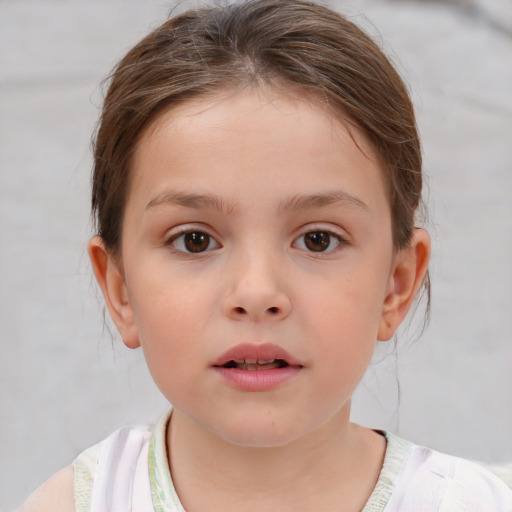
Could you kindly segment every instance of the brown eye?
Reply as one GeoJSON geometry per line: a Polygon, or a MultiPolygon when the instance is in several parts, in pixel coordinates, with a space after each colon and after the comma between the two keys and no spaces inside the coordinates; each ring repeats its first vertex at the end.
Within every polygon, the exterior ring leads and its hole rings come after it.
{"type": "Polygon", "coordinates": [[[218,243],[211,236],[204,232],[198,231],[187,231],[174,236],[167,242],[180,252],[189,253],[200,253],[220,247],[218,243]]]}
{"type": "Polygon", "coordinates": [[[316,252],[322,252],[326,250],[329,246],[331,237],[329,233],[321,231],[306,233],[304,240],[306,247],[310,250],[316,252]]]}
{"type": "Polygon", "coordinates": [[[331,252],[338,248],[343,242],[341,237],[331,232],[318,230],[316,231],[311,231],[304,234],[296,240],[294,245],[300,249],[307,251],[316,253],[331,252]]]}
{"type": "Polygon", "coordinates": [[[187,250],[194,253],[201,252],[205,251],[208,247],[210,243],[210,236],[205,233],[199,232],[191,232],[184,235],[184,244],[187,250]]]}

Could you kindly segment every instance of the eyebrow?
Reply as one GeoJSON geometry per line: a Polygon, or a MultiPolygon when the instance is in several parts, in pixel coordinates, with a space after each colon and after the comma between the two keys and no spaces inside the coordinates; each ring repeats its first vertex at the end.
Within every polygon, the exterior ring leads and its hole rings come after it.
{"type": "Polygon", "coordinates": [[[338,204],[345,206],[358,208],[368,212],[368,206],[361,200],[343,191],[333,191],[324,193],[301,195],[296,195],[287,200],[280,205],[279,209],[283,211],[290,210],[296,210],[317,208],[338,204]]]}
{"type": "MultiPolygon", "coordinates": [[[[160,205],[169,204],[187,207],[197,209],[211,209],[219,211],[221,213],[231,213],[236,208],[236,204],[232,203],[228,203],[221,197],[211,194],[197,194],[173,192],[164,192],[151,200],[145,207],[145,212],[160,205]]],[[[318,208],[338,204],[350,207],[354,206],[365,211],[369,211],[367,205],[359,199],[343,191],[334,191],[332,192],[321,193],[315,194],[295,195],[280,203],[279,207],[279,211],[300,210],[318,208]]]]}
{"type": "Polygon", "coordinates": [[[165,192],[152,199],[145,207],[145,212],[160,205],[169,204],[198,209],[213,209],[223,213],[229,213],[233,211],[236,205],[232,204],[229,204],[220,197],[209,194],[194,194],[174,192],[165,192]]]}

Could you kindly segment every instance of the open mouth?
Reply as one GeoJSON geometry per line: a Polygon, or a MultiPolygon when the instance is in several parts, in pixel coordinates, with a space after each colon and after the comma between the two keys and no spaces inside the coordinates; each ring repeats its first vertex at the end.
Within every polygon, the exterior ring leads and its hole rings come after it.
{"type": "Polygon", "coordinates": [[[270,359],[266,360],[244,359],[238,360],[230,360],[222,366],[223,368],[232,369],[248,370],[252,371],[265,370],[269,370],[288,367],[290,365],[283,359],[270,359]]]}
{"type": "Polygon", "coordinates": [[[214,361],[212,367],[231,387],[246,392],[261,392],[270,391],[278,388],[302,373],[304,366],[303,362],[279,346],[271,343],[245,343],[232,347],[214,361]]]}

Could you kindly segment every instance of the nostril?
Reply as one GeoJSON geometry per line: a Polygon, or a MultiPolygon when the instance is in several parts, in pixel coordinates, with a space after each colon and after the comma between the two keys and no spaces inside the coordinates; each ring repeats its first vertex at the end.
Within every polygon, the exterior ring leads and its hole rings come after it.
{"type": "Polygon", "coordinates": [[[268,308],[268,311],[273,314],[279,313],[278,312],[278,308],[276,307],[272,307],[268,308]]]}
{"type": "Polygon", "coordinates": [[[242,307],[236,307],[235,309],[236,313],[241,314],[246,314],[246,310],[242,307]]]}

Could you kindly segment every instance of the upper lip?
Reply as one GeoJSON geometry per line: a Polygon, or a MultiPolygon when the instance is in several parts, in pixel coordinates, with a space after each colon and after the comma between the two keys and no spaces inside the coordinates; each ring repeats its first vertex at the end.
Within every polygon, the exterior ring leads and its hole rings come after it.
{"type": "Polygon", "coordinates": [[[303,366],[302,362],[280,347],[271,343],[256,344],[250,343],[243,343],[235,346],[229,349],[213,362],[213,366],[223,366],[231,361],[240,362],[267,362],[273,360],[282,360],[291,366],[303,366]]]}

